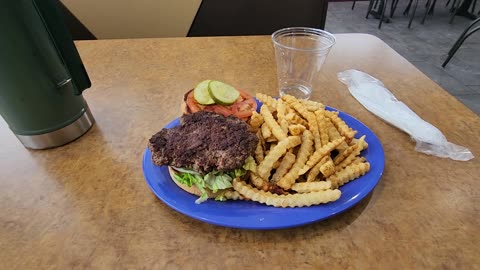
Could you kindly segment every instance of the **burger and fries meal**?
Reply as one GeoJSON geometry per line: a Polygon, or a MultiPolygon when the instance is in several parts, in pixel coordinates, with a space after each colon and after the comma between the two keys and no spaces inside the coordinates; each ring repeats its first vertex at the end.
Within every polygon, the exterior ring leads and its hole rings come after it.
{"type": "Polygon", "coordinates": [[[354,138],[357,132],[351,128],[339,117],[338,112],[326,110],[324,105],[318,102],[299,100],[292,96],[285,95],[278,99],[259,93],[255,96],[262,104],[257,113],[257,104],[254,98],[248,94],[222,82],[207,80],[200,83],[192,90],[185,93],[180,126],[169,129],[163,129],[149,139],[149,148],[152,153],[152,160],[155,165],[167,165],[174,182],[185,191],[199,196],[195,203],[200,203],[210,198],[217,200],[249,200],[277,207],[300,207],[328,203],[339,199],[341,195],[339,187],[367,173],[370,169],[370,163],[361,155],[361,151],[368,147],[364,137],[354,138]]]}

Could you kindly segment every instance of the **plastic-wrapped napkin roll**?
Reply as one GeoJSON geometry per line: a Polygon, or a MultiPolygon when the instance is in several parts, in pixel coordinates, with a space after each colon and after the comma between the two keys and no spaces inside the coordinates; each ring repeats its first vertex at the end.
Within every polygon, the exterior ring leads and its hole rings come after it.
{"type": "Polygon", "coordinates": [[[371,76],[363,72],[356,70],[349,70],[338,73],[338,79],[348,86],[350,93],[368,110],[389,123],[409,134],[416,143],[415,150],[427,154],[445,158],[450,158],[454,160],[467,161],[475,157],[467,148],[448,142],[446,138],[439,129],[422,119],[406,105],[397,99],[389,90],[385,88],[382,82],[371,76]]]}

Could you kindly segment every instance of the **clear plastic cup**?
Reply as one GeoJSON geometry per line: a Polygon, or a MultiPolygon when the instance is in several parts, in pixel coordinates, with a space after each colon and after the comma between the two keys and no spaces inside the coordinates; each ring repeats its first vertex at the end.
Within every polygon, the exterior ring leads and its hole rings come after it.
{"type": "Polygon", "coordinates": [[[280,96],[287,94],[294,96],[300,99],[309,99],[314,88],[315,79],[319,73],[324,62],[331,48],[336,42],[335,37],[330,33],[319,29],[303,27],[292,27],[278,30],[271,35],[275,50],[279,91],[280,96]]]}

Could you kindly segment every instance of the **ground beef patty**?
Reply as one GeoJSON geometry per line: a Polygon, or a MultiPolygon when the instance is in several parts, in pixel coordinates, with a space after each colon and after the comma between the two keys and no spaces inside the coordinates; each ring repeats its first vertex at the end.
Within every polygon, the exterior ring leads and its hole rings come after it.
{"type": "Polygon", "coordinates": [[[235,169],[241,168],[248,156],[253,155],[254,150],[258,142],[256,135],[248,131],[248,125],[241,120],[233,116],[227,117],[211,112],[202,111],[195,113],[182,116],[181,125],[170,129],[164,129],[152,136],[149,142],[149,148],[152,153],[152,159],[155,165],[168,165],[181,168],[188,168],[203,174],[205,174],[214,170],[221,171],[229,171],[235,169]]]}

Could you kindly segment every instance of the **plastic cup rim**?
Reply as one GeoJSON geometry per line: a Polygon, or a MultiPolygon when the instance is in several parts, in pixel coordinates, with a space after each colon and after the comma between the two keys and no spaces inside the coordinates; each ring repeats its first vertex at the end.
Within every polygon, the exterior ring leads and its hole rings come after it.
{"type": "Polygon", "coordinates": [[[276,31],[270,36],[275,46],[278,46],[283,48],[292,50],[309,52],[324,51],[329,49],[336,43],[336,39],[334,35],[324,30],[319,29],[315,28],[305,27],[290,27],[286,28],[283,28],[276,31]],[[282,34],[287,33],[303,33],[316,34],[325,37],[330,40],[331,44],[316,48],[298,48],[282,44],[275,39],[282,34]]]}

